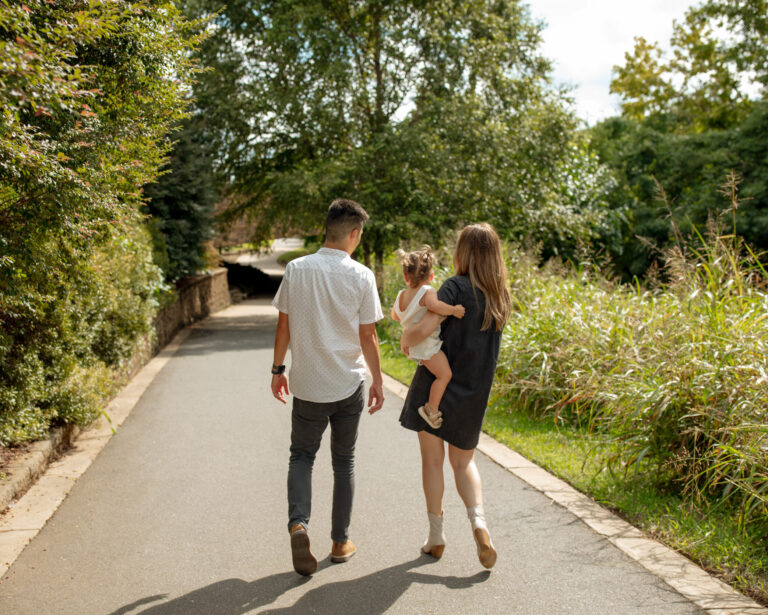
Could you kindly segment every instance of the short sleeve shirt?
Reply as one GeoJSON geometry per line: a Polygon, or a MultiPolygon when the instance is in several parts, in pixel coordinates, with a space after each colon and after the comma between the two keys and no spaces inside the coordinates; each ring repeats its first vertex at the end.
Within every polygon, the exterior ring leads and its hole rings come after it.
{"type": "Polygon", "coordinates": [[[272,304],[279,310],[289,316],[291,364],[289,372],[289,386],[295,397],[312,402],[332,402],[342,400],[352,395],[365,378],[366,370],[359,339],[359,326],[376,322],[383,317],[373,271],[352,259],[346,252],[323,247],[316,253],[291,261],[286,268],[283,280],[272,304]]]}

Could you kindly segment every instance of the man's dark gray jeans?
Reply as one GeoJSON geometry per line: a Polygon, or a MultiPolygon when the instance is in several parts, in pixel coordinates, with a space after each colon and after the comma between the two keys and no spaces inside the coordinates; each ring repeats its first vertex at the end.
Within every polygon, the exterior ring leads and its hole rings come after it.
{"type": "Polygon", "coordinates": [[[327,425],[331,424],[331,450],[334,480],[331,540],[338,542],[347,541],[354,490],[354,453],[359,421],[364,404],[363,383],[350,397],[337,402],[319,403],[293,398],[292,425],[288,481],[289,527],[297,523],[308,525],[311,513],[311,480],[314,461],[327,425]]]}

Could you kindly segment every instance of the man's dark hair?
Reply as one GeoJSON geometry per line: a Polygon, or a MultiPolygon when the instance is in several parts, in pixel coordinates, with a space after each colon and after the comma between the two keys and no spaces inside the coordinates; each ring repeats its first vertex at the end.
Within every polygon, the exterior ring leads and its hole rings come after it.
{"type": "Polygon", "coordinates": [[[326,218],[326,240],[334,243],[338,243],[342,241],[351,233],[354,228],[362,228],[369,217],[369,216],[362,206],[352,200],[340,198],[333,201],[330,206],[326,218]]]}

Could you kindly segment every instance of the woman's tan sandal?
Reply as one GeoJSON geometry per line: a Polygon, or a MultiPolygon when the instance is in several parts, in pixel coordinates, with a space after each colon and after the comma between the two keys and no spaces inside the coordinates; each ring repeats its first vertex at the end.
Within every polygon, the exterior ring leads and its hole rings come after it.
{"type": "Polygon", "coordinates": [[[428,539],[422,547],[422,552],[438,559],[442,557],[445,547],[445,538],[443,530],[443,514],[439,515],[429,512],[427,512],[430,527],[428,539]]]}
{"type": "Polygon", "coordinates": [[[440,559],[444,553],[445,545],[434,545],[428,548],[426,546],[422,547],[422,552],[433,557],[436,559],[440,559]]]}
{"type": "Polygon", "coordinates": [[[473,531],[477,547],[478,557],[480,562],[485,568],[490,569],[495,565],[497,557],[497,553],[492,544],[487,530],[482,528],[478,528],[473,531]]]}
{"type": "Polygon", "coordinates": [[[436,559],[440,559],[443,555],[443,551],[445,551],[445,535],[443,532],[443,513],[437,514],[427,511],[427,517],[429,520],[429,536],[421,549],[422,552],[432,556],[436,559]]]}
{"type": "Polygon", "coordinates": [[[428,425],[434,429],[438,429],[442,424],[442,413],[438,410],[434,410],[428,403],[419,407],[418,410],[419,415],[423,418],[428,425]]]}

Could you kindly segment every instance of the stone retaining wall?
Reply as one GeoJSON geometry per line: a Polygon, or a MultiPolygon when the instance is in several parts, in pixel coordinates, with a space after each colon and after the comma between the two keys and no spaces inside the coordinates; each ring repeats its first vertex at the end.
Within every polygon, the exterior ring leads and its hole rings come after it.
{"type": "MultiPolygon", "coordinates": [[[[151,358],[169,342],[179,330],[188,325],[228,306],[230,299],[226,268],[220,268],[208,274],[186,278],[177,287],[178,297],[174,303],[163,308],[158,314],[155,321],[156,339],[154,344],[150,336],[138,347],[132,358],[115,377],[117,382],[131,380],[151,358]]],[[[30,450],[4,468],[4,475],[0,475],[0,513],[23,493],[46,469],[50,460],[72,444],[80,430],[75,424],[53,429],[48,439],[30,444],[30,450]]]]}
{"type": "Polygon", "coordinates": [[[220,267],[209,274],[185,278],[177,286],[178,299],[173,303],[167,306],[158,313],[155,323],[157,336],[156,341],[156,348],[163,348],[180,329],[230,305],[229,288],[227,278],[227,270],[220,267]]]}

